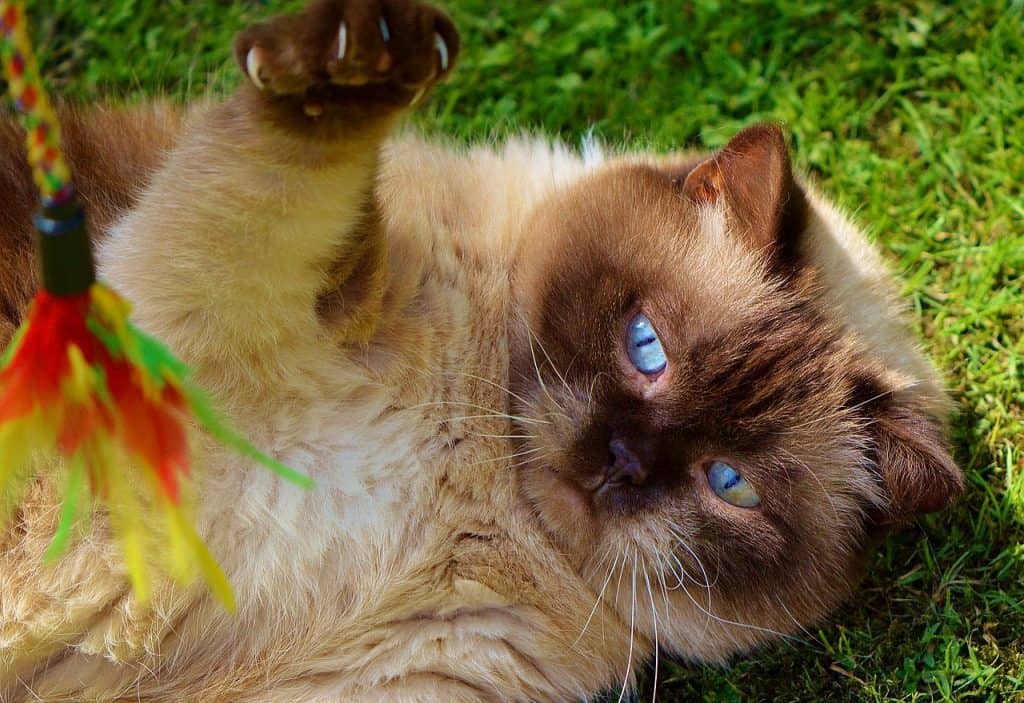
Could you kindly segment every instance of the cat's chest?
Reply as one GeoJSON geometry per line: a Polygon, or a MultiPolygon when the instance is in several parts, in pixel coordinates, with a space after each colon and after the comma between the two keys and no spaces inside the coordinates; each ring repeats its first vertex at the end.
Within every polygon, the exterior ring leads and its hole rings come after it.
{"type": "MultiPolygon", "coordinates": [[[[502,295],[500,277],[428,269],[373,345],[354,353],[342,354],[314,374],[317,378],[267,412],[268,439],[284,462],[314,478],[317,486],[306,492],[265,475],[251,475],[247,483],[224,487],[233,519],[250,528],[244,549],[235,541],[230,554],[246,554],[234,564],[235,577],[263,593],[290,579],[309,589],[313,598],[333,597],[341,616],[368,590],[387,590],[405,582],[403,574],[420,574],[419,578],[440,578],[460,550],[461,534],[503,532],[514,501],[514,432],[510,426],[505,329],[507,298],[502,295]]],[[[444,589],[443,582],[422,585],[444,589]]]]}

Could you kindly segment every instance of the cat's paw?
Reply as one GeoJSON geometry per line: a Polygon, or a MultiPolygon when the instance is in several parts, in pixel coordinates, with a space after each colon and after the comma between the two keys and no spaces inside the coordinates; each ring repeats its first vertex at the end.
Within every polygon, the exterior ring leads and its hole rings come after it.
{"type": "Polygon", "coordinates": [[[417,0],[318,0],[300,13],[280,16],[245,29],[235,41],[235,58],[254,87],[278,109],[290,110],[308,120],[361,115],[368,116],[403,108],[417,102],[428,90],[450,73],[458,56],[460,40],[452,21],[441,11],[417,0]]]}

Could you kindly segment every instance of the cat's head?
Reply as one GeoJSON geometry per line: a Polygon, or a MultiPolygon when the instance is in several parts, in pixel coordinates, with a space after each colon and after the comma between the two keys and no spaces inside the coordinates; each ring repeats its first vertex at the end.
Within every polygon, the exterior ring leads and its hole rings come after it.
{"type": "Polygon", "coordinates": [[[861,576],[867,545],[879,529],[946,506],[962,489],[962,479],[944,444],[942,419],[930,415],[926,403],[824,302],[822,278],[802,248],[810,204],[791,174],[785,139],[776,127],[756,126],[739,133],[718,155],[669,167],[626,160],[601,167],[538,206],[525,234],[516,287],[523,316],[513,343],[511,377],[521,448],[518,470],[521,491],[549,535],[604,598],[651,637],[657,611],[660,644],[687,657],[717,660],[819,619],[849,594],[861,576]]]}

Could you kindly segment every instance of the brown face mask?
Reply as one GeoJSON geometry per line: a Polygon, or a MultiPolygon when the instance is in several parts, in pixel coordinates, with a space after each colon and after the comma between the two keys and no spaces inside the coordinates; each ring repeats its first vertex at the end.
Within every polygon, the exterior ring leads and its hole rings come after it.
{"type": "Polygon", "coordinates": [[[610,557],[638,560],[649,579],[664,585],[673,613],[668,642],[692,655],[693,621],[705,627],[711,598],[720,637],[699,637],[702,655],[716,657],[759,642],[769,630],[787,631],[817,618],[849,593],[858,577],[872,529],[944,507],[962,488],[962,479],[944,444],[941,424],[889,381],[881,364],[867,353],[821,300],[818,274],[800,253],[810,205],[792,177],[784,137],[772,126],[745,129],[714,157],[669,169],[628,163],[609,167],[565,190],[540,207],[529,224],[517,277],[524,318],[514,346],[511,376],[519,401],[515,414],[544,421],[522,428],[524,448],[544,457],[519,467],[521,488],[555,541],[601,584],[610,557]]]}

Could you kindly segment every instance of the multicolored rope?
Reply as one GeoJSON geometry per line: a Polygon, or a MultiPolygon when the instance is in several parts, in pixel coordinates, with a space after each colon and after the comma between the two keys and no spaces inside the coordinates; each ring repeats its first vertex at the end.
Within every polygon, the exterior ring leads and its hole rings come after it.
{"type": "Polygon", "coordinates": [[[4,72],[8,80],[8,92],[21,115],[27,138],[27,157],[36,183],[44,200],[62,201],[70,197],[67,191],[72,177],[60,149],[61,137],[59,123],[54,109],[44,89],[38,65],[28,34],[27,21],[23,4],[0,0],[0,33],[3,37],[0,51],[4,72]]]}
{"type": "Polygon", "coordinates": [[[11,91],[26,127],[29,161],[42,196],[42,209],[36,216],[43,285],[8,350],[0,358],[0,529],[16,509],[38,473],[53,465],[45,456],[59,457],[64,477],[63,507],[47,557],[53,560],[67,548],[79,517],[91,513],[91,496],[103,502],[110,525],[119,540],[132,586],[140,600],[147,599],[154,569],[162,567],[183,583],[201,573],[220,602],[230,610],[235,606],[230,584],[192,525],[189,495],[190,459],[188,426],[191,418],[223,444],[301,486],[312,487],[310,479],[264,455],[220,420],[203,393],[189,382],[189,369],[161,344],[143,334],[129,322],[130,305],[97,280],[84,214],[77,200],[60,147],[60,131],[56,114],[45,92],[28,36],[23,5],[0,0],[0,51],[11,91]]]}

